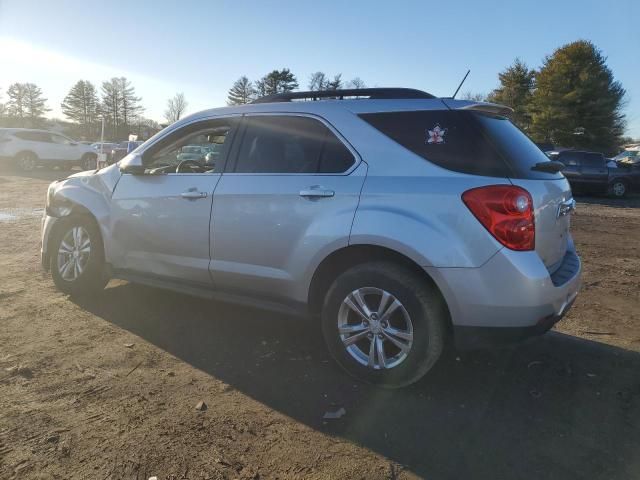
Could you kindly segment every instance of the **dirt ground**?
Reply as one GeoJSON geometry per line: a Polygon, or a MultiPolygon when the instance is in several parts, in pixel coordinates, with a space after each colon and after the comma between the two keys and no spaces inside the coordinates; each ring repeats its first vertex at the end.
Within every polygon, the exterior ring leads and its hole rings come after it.
{"type": "Polygon", "coordinates": [[[450,354],[417,385],[398,391],[383,391],[356,383],[330,361],[316,329],[303,321],[120,282],[112,282],[102,295],[80,304],[57,292],[39,265],[40,221],[47,183],[63,172],[37,172],[27,177],[0,171],[0,479],[147,479],[153,475],[161,479],[352,479],[463,479],[640,479],[640,197],[618,202],[601,198],[580,199],[572,230],[584,263],[584,287],[569,315],[550,333],[512,349],[450,354]],[[342,406],[347,414],[338,420],[322,421],[324,412],[342,406]],[[194,409],[199,400],[209,406],[204,412],[194,409]]]}

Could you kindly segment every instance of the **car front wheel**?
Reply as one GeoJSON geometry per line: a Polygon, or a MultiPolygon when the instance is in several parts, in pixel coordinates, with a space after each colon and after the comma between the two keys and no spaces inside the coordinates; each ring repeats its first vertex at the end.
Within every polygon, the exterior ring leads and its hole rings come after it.
{"type": "Polygon", "coordinates": [[[56,227],[52,235],[50,255],[50,269],[55,286],[63,292],[72,295],[84,295],[94,293],[104,288],[107,282],[104,266],[104,251],[101,236],[97,225],[89,219],[79,216],[60,219],[61,224],[56,227]]]}
{"type": "Polygon", "coordinates": [[[367,382],[390,388],[398,388],[415,382],[427,373],[437,361],[444,347],[447,313],[444,303],[436,289],[426,279],[409,269],[392,263],[377,262],[356,266],[346,271],[336,279],[326,296],[322,314],[322,324],[323,334],[330,352],[339,365],[352,375],[367,382]]]}

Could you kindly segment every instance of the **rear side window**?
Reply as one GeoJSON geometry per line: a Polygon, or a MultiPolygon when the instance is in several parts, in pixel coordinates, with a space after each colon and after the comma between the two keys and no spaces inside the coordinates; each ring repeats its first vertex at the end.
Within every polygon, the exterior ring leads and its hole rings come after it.
{"type": "Polygon", "coordinates": [[[558,156],[558,160],[568,166],[579,166],[580,162],[580,156],[578,152],[561,152],[558,156]]]}
{"type": "Polygon", "coordinates": [[[531,140],[507,119],[474,112],[464,111],[439,110],[432,111],[388,112],[382,113],[362,114],[361,118],[386,135],[414,153],[435,164],[450,170],[476,175],[499,177],[526,178],[561,178],[561,174],[552,174],[530,170],[537,162],[551,161],[531,140]]]}
{"type": "Polygon", "coordinates": [[[342,173],[349,169],[355,160],[352,154],[338,138],[320,121],[308,117],[283,115],[271,116],[247,116],[247,123],[235,169],[239,173],[299,173],[303,174],[326,173],[342,173]]]}

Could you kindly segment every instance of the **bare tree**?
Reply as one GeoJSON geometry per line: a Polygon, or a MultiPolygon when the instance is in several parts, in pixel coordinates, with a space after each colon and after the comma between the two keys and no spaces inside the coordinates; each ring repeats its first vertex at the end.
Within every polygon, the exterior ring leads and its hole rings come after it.
{"type": "Polygon", "coordinates": [[[318,71],[311,74],[308,85],[308,89],[311,91],[318,91],[325,90],[328,79],[324,72],[318,71]]]}
{"type": "Polygon", "coordinates": [[[366,88],[366,84],[360,77],[356,77],[346,83],[346,88],[355,89],[361,89],[366,88]]]}
{"type": "Polygon", "coordinates": [[[183,115],[187,108],[188,105],[183,92],[175,94],[175,96],[167,101],[167,108],[165,111],[164,115],[166,119],[169,123],[173,123],[179,120],[183,115]]]}
{"type": "Polygon", "coordinates": [[[487,101],[487,97],[485,94],[481,93],[476,93],[469,91],[465,91],[461,96],[462,99],[467,100],[479,102],[482,102],[487,101]]]}

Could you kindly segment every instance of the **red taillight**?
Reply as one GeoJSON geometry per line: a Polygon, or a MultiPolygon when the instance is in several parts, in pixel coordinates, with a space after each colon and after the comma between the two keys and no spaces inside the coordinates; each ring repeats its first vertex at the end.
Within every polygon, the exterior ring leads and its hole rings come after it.
{"type": "Polygon", "coordinates": [[[533,203],[530,194],[522,188],[510,185],[492,185],[472,189],[463,193],[462,199],[473,214],[490,233],[503,245],[513,250],[524,251],[535,249],[535,229],[533,203]]]}

